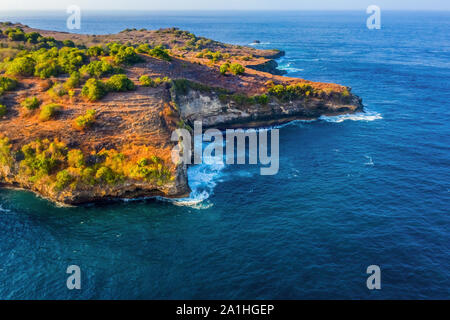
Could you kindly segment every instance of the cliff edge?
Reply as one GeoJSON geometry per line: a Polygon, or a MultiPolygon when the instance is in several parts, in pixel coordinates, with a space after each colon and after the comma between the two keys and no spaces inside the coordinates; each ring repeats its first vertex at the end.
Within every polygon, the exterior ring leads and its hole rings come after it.
{"type": "Polygon", "coordinates": [[[174,165],[171,160],[171,151],[175,144],[169,139],[176,128],[188,128],[197,120],[203,121],[203,126],[219,128],[268,126],[294,120],[362,111],[362,101],[348,87],[281,76],[274,60],[285,53],[277,50],[262,50],[222,43],[173,28],[156,30],[128,29],[114,35],[84,35],[33,29],[20,24],[0,23],[0,182],[3,186],[25,188],[56,202],[75,204],[114,199],[158,196],[171,197],[183,197],[189,194],[186,165],[174,165]]]}

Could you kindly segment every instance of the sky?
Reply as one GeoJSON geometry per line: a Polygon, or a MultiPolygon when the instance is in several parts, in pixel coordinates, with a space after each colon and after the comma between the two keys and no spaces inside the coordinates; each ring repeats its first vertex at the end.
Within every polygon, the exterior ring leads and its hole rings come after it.
{"type": "Polygon", "coordinates": [[[0,0],[0,10],[58,10],[65,9],[71,5],[77,5],[83,10],[364,10],[370,5],[377,5],[383,10],[450,10],[450,0],[340,0],[239,0],[94,0],[0,0]]]}

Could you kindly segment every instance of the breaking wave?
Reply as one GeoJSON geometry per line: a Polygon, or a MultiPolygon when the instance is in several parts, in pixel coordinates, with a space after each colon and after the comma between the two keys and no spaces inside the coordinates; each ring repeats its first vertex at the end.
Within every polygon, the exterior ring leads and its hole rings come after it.
{"type": "Polygon", "coordinates": [[[376,120],[383,119],[382,115],[380,113],[373,111],[367,110],[364,112],[357,113],[351,114],[346,114],[334,116],[323,116],[319,117],[319,121],[320,120],[333,123],[339,123],[347,120],[358,121],[372,121],[376,120]]]}
{"type": "Polygon", "coordinates": [[[188,179],[191,190],[190,196],[186,198],[176,199],[170,200],[174,205],[181,206],[187,206],[196,209],[206,209],[212,207],[213,203],[209,199],[213,193],[218,181],[220,180],[223,175],[223,169],[225,168],[225,164],[214,164],[210,165],[206,164],[200,164],[188,168],[188,179]]]}
{"type": "Polygon", "coordinates": [[[292,66],[292,62],[285,62],[285,61],[280,59],[278,69],[287,71],[288,73],[292,73],[304,71],[305,70],[301,68],[297,68],[292,66]]]}
{"type": "MultiPolygon", "coordinates": [[[[159,200],[171,202],[174,205],[188,207],[199,210],[211,208],[214,204],[209,198],[214,194],[214,190],[218,182],[223,181],[224,177],[224,170],[226,166],[224,163],[220,163],[214,162],[214,164],[204,164],[194,165],[188,168],[188,179],[191,190],[189,197],[178,199],[172,199],[162,198],[159,200]]],[[[320,120],[329,122],[338,123],[348,120],[359,121],[371,121],[379,119],[382,119],[381,114],[373,111],[367,111],[355,114],[348,114],[336,116],[322,116],[318,119],[306,120],[294,120],[284,124],[256,129],[247,129],[250,130],[254,130],[257,132],[261,130],[281,129],[287,126],[301,126],[307,123],[312,123],[320,120]]],[[[366,165],[373,165],[372,159],[368,158],[366,165]]],[[[242,171],[239,175],[245,176],[252,175],[242,171]]]]}

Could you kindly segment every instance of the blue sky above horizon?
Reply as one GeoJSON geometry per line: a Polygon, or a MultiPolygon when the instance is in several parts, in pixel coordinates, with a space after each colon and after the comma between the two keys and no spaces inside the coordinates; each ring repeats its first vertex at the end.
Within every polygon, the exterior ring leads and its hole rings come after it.
{"type": "Polygon", "coordinates": [[[2,0],[0,3],[0,10],[59,10],[67,8],[70,5],[77,5],[86,10],[364,10],[370,5],[377,5],[383,10],[450,10],[450,1],[446,0],[398,0],[394,1],[390,0],[318,0],[313,1],[293,0],[280,0],[276,1],[270,0],[214,0],[131,0],[127,1],[121,0],[86,0],[2,0]]]}

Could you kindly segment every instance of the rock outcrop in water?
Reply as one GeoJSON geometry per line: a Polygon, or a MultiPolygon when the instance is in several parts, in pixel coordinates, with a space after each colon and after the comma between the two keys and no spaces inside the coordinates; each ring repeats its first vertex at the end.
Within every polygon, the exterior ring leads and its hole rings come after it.
{"type": "Polygon", "coordinates": [[[203,126],[220,128],[269,126],[294,120],[362,111],[361,99],[351,93],[350,88],[334,84],[319,83],[281,76],[274,59],[284,55],[282,51],[256,49],[220,43],[173,28],[153,31],[129,29],[114,35],[83,35],[32,29],[25,26],[3,23],[0,38],[0,57],[5,60],[0,66],[0,178],[3,186],[24,188],[55,201],[68,204],[76,204],[114,199],[160,196],[169,197],[183,197],[189,194],[186,166],[172,164],[171,151],[175,144],[169,139],[176,128],[187,128],[197,120],[203,121],[203,126]]]}

